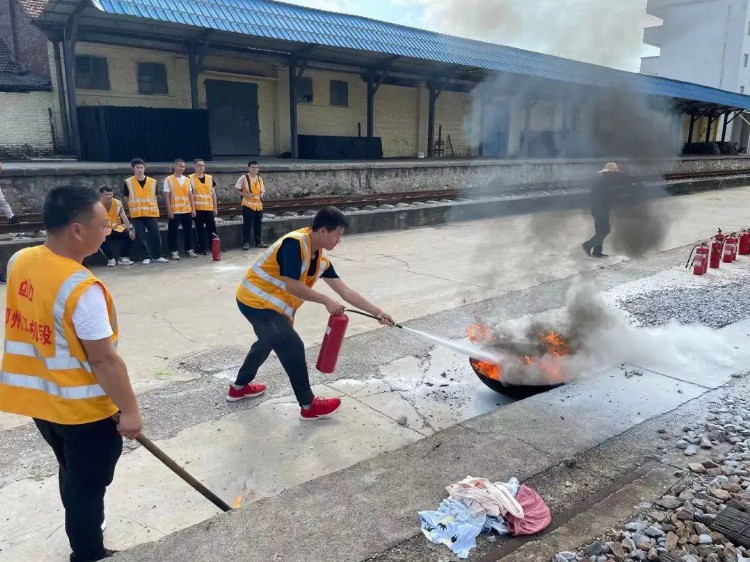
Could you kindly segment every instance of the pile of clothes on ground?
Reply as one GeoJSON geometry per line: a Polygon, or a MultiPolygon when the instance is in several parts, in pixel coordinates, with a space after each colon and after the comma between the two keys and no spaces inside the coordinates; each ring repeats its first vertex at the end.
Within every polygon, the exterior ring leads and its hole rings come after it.
{"type": "Polygon", "coordinates": [[[476,538],[480,533],[494,531],[501,535],[510,535],[515,536],[535,534],[545,529],[551,522],[550,510],[541,497],[533,489],[521,484],[514,477],[508,483],[493,483],[486,479],[469,477],[446,488],[449,498],[443,501],[437,511],[424,511],[419,513],[423,534],[433,543],[446,545],[460,558],[467,558],[471,549],[476,548],[476,538]]]}

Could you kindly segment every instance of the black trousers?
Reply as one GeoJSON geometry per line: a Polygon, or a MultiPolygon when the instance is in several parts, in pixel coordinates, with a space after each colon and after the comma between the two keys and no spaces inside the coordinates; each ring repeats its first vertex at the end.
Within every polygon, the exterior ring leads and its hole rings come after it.
{"type": "Polygon", "coordinates": [[[112,243],[119,244],[120,248],[120,252],[119,253],[120,257],[129,257],[133,241],[131,239],[128,231],[120,232],[116,231],[112,231],[112,233],[106,237],[105,241],[102,243],[101,248],[107,259],[114,259],[117,257],[113,249],[112,243]]]}
{"type": "Polygon", "coordinates": [[[86,562],[100,559],[104,555],[103,536],[101,525],[104,519],[104,499],[106,488],[113,480],[116,465],[122,452],[122,439],[115,423],[108,418],[101,421],[78,425],[62,425],[38,419],[33,419],[43,437],[53,450],[59,465],[59,489],[65,512],[65,527],[72,551],[71,562],[86,562]]]}
{"type": "Polygon", "coordinates": [[[169,219],[168,226],[168,244],[170,253],[178,251],[178,246],[177,242],[178,234],[178,230],[181,226],[183,231],[184,249],[186,252],[192,249],[192,217],[191,213],[182,213],[178,214],[174,214],[173,218],[169,219]]]}
{"type": "Polygon", "coordinates": [[[598,216],[594,215],[595,231],[595,235],[585,243],[586,247],[591,248],[594,255],[601,254],[603,249],[603,243],[605,239],[611,231],[610,221],[609,216],[598,216]]]}
{"type": "Polygon", "coordinates": [[[139,240],[143,248],[144,254],[147,258],[157,259],[162,257],[162,250],[158,219],[151,217],[132,218],[132,223],[136,232],[137,239],[139,240]]]}
{"type": "Polygon", "coordinates": [[[272,310],[250,308],[243,303],[236,301],[241,312],[252,325],[258,339],[252,346],[243,363],[238,373],[235,384],[243,386],[254,380],[260,367],[267,359],[272,351],[276,353],[289,378],[296,398],[301,406],[311,405],[314,397],[310,385],[304,345],[299,335],[294,329],[292,323],[283,315],[272,310]]]}
{"type": "Polygon", "coordinates": [[[262,242],[261,233],[263,210],[257,211],[253,210],[248,207],[243,206],[242,210],[243,212],[243,243],[250,244],[251,242],[251,231],[254,235],[254,242],[256,246],[262,242]]]}
{"type": "Polygon", "coordinates": [[[194,219],[197,233],[198,246],[197,247],[199,252],[210,250],[212,236],[217,231],[216,226],[214,212],[212,211],[198,210],[194,219]]]}

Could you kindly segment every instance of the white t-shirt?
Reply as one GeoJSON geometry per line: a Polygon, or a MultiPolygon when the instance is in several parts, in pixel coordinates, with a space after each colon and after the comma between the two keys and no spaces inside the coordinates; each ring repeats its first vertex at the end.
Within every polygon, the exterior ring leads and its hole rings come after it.
{"type": "MultiPolygon", "coordinates": [[[[185,182],[189,182],[189,177],[183,175],[179,178],[176,179],[181,187],[185,185],[185,182]]],[[[163,193],[169,193],[171,190],[168,182],[165,178],[163,185],[163,193]]],[[[189,187],[188,191],[191,192],[193,191],[192,183],[189,187]]]]}
{"type": "Polygon", "coordinates": [[[72,319],[76,334],[80,340],[99,340],[107,338],[113,335],[113,331],[110,324],[108,309],[104,293],[102,289],[98,284],[94,284],[85,291],[79,299],[73,314],[72,319]]]}

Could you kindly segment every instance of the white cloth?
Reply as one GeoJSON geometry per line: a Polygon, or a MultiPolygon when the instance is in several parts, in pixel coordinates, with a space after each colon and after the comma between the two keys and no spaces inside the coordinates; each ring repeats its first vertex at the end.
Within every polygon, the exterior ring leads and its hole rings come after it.
{"type": "Polygon", "coordinates": [[[6,217],[9,221],[14,215],[12,209],[2,193],[2,190],[0,190],[0,210],[6,217]]]}
{"type": "Polygon", "coordinates": [[[113,335],[113,331],[110,322],[105,296],[101,286],[94,284],[85,291],[79,299],[73,314],[72,319],[76,334],[80,340],[99,340],[107,338],[113,335]]]}
{"type": "Polygon", "coordinates": [[[495,517],[504,516],[509,513],[521,520],[524,516],[523,508],[511,492],[502,484],[493,484],[488,479],[468,477],[455,484],[445,487],[451,499],[462,501],[474,515],[482,513],[495,517]]]}
{"type": "MultiPolygon", "coordinates": [[[[185,182],[189,182],[189,178],[183,175],[176,179],[181,187],[184,187],[185,182]]],[[[168,182],[166,178],[163,183],[163,193],[169,193],[171,190],[168,182]]],[[[190,183],[188,191],[193,193],[193,187],[190,183]]]]}

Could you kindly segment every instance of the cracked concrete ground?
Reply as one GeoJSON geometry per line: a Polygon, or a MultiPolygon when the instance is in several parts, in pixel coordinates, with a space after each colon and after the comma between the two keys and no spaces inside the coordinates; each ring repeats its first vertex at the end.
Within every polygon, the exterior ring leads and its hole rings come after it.
{"type": "MultiPolygon", "coordinates": [[[[228,502],[239,496],[255,518],[272,499],[306,490],[305,483],[342,470],[395,459],[457,463],[437,475],[423,465],[404,481],[416,490],[402,505],[385,494],[383,508],[396,508],[398,524],[379,538],[389,543],[405,539],[404,529],[416,529],[414,505],[425,510],[438,504],[443,486],[470,469],[490,472],[511,442],[519,445],[505,469],[522,477],[553,462],[562,447],[520,433],[513,428],[555,425],[554,418],[538,417],[536,398],[508,408],[513,423],[499,425],[488,421],[505,410],[510,401],[486,389],[472,374],[466,360],[397,330],[383,329],[367,319],[351,318],[349,334],[335,375],[311,374],[318,393],[345,397],[341,416],[312,427],[299,423],[287,379],[274,358],[265,366],[260,380],[270,385],[267,395],[255,401],[227,405],[222,395],[251,342],[249,327],[235,309],[233,291],[254,253],[232,252],[219,264],[194,259],[170,265],[99,271],[116,296],[123,334],[121,350],[129,365],[145,413],[147,434],[228,502]],[[497,442],[497,450],[454,449],[452,440],[466,435],[497,442]],[[460,460],[462,453],[473,456],[469,467],[460,460]],[[396,422],[401,416],[408,418],[405,427],[396,422]]],[[[577,241],[588,236],[591,218],[576,213],[554,213],[542,217],[552,235],[529,255],[529,246],[515,243],[539,227],[539,217],[514,217],[433,228],[350,237],[335,253],[334,264],[344,279],[412,327],[458,340],[477,316],[495,323],[562,306],[572,278],[593,275],[605,290],[685,264],[684,245],[711,234],[718,223],[727,229],[742,227],[750,194],[738,189],[679,198],[682,219],[674,224],[665,242],[644,260],[612,258],[603,262],[584,258],[577,241]]],[[[0,560],[63,560],[67,552],[51,454],[24,419],[0,416],[0,503],[6,505],[0,537],[0,560]]],[[[109,495],[107,542],[116,549],[154,540],[201,521],[217,511],[138,447],[128,450],[109,495]]],[[[647,414],[626,408],[619,419],[596,419],[566,435],[566,451],[593,446],[648,419],[647,414]]],[[[314,363],[327,314],[321,306],[305,305],[296,321],[314,363]]],[[[703,386],[650,373],[644,388],[674,387],[672,397],[655,403],[656,411],[707,390],[703,386]]],[[[612,373],[624,393],[631,391],[622,374],[612,373]]],[[[585,403],[568,398],[569,403],[585,408],[585,403]]],[[[614,391],[601,387],[601,397],[614,391]]]]}

